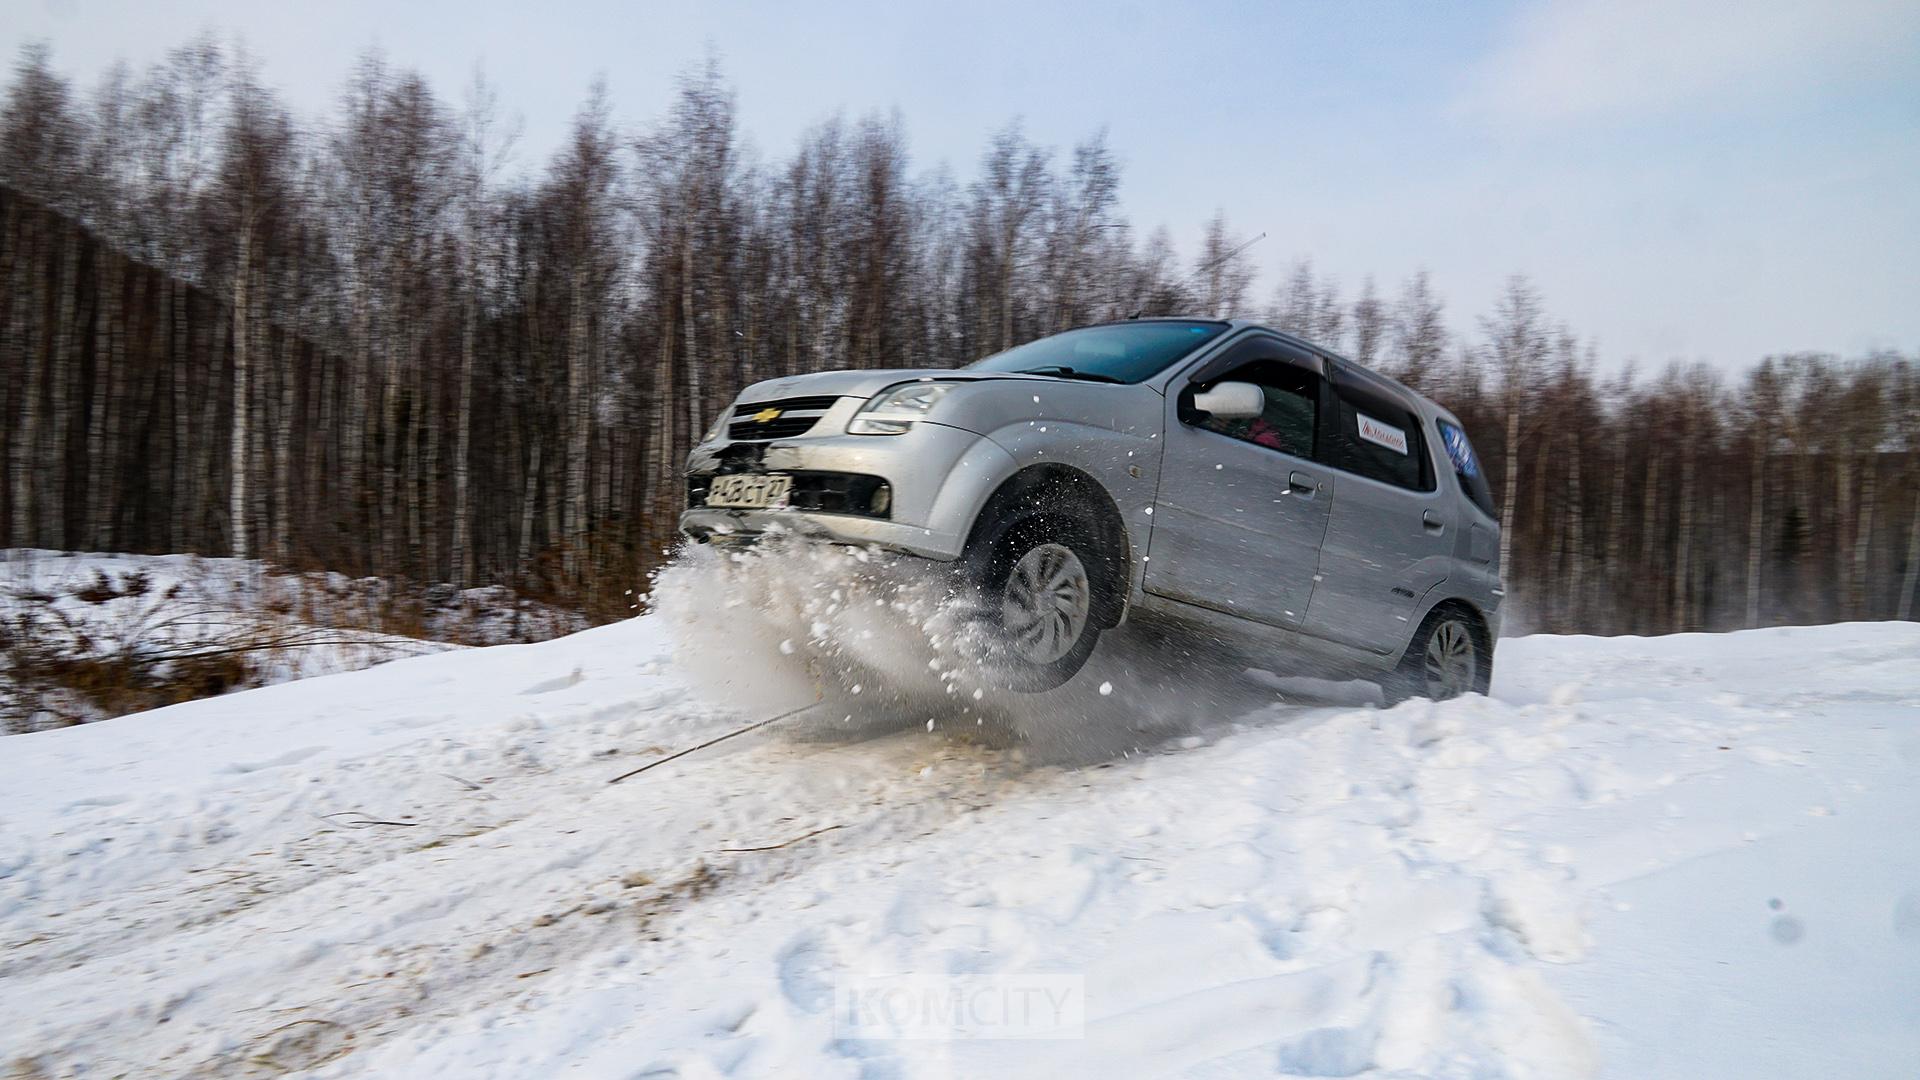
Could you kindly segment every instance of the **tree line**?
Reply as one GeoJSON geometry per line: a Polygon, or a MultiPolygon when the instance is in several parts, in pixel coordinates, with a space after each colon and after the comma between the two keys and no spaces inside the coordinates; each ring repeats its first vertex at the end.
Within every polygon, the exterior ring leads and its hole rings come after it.
{"type": "Polygon", "coordinates": [[[1907,356],[1775,355],[1736,376],[1699,364],[1604,376],[1593,346],[1553,319],[1528,281],[1515,277],[1494,310],[1460,328],[1423,272],[1384,295],[1369,277],[1354,296],[1301,260],[1262,304],[1245,236],[1216,213],[1185,260],[1163,228],[1140,233],[1120,209],[1121,162],[1098,131],[1063,153],[1032,142],[1016,122],[992,136],[965,181],[944,166],[916,168],[899,116],[827,117],[783,156],[761,156],[739,134],[734,97],[713,60],[684,75],[664,115],[636,132],[616,128],[604,88],[590,90],[560,147],[531,171],[517,161],[515,128],[483,77],[447,101],[418,75],[369,53],[349,73],[328,117],[296,119],[242,53],[201,37],[142,72],[116,65],[90,90],[75,89],[38,45],[21,50],[0,113],[0,411],[6,422],[0,521],[6,546],[233,554],[422,583],[502,582],[612,618],[673,540],[686,451],[744,383],[823,368],[955,365],[1065,327],[1136,314],[1252,315],[1342,351],[1443,401],[1469,425],[1501,505],[1507,573],[1520,623],[1540,629],[1643,633],[1832,619],[1912,617],[1920,570],[1920,383],[1907,356]]]}

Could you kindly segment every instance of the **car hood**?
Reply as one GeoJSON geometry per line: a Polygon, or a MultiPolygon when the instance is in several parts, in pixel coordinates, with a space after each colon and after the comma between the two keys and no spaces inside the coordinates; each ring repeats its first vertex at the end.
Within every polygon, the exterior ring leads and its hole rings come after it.
{"type": "Polygon", "coordinates": [[[963,381],[1017,380],[1060,381],[1043,376],[950,369],[909,368],[829,371],[790,376],[755,383],[743,390],[737,400],[746,403],[768,402],[797,397],[824,396],[870,398],[885,388],[904,382],[933,379],[963,381]]]}

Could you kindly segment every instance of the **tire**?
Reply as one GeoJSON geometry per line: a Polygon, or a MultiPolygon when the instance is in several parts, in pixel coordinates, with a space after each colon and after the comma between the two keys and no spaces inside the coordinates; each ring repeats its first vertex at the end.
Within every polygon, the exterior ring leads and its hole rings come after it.
{"type": "Polygon", "coordinates": [[[1457,606],[1444,605],[1429,613],[1417,630],[1394,673],[1381,683],[1386,703],[1389,707],[1413,697],[1444,701],[1468,693],[1486,694],[1490,686],[1492,656],[1485,632],[1468,612],[1457,606]]]}
{"type": "Polygon", "coordinates": [[[979,599],[979,619],[990,640],[992,662],[1000,681],[1016,692],[1037,693],[1053,689],[1069,681],[1085,665],[1101,633],[1097,615],[1111,599],[1104,595],[1103,556],[1093,530],[1072,513],[1051,513],[1025,517],[994,530],[970,577],[979,599]]]}

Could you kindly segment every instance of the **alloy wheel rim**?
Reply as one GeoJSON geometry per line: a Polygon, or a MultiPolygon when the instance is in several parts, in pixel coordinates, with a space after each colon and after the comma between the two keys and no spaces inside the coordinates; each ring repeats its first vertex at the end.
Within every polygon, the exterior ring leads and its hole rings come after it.
{"type": "Polygon", "coordinates": [[[1079,640],[1087,624],[1091,598],[1090,584],[1082,561],[1069,547],[1048,542],[1028,550],[1010,571],[1004,591],[1002,617],[1012,650],[1025,660],[1037,664],[1050,664],[1067,655],[1079,640]]]}
{"type": "Polygon", "coordinates": [[[1447,619],[1436,626],[1427,643],[1424,666],[1428,696],[1440,701],[1474,691],[1477,676],[1477,657],[1469,630],[1460,620],[1447,619]]]}

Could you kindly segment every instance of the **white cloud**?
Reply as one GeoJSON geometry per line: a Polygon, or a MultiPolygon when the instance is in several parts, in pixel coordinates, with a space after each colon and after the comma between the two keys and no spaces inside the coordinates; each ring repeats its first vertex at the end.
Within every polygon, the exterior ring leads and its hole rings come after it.
{"type": "Polygon", "coordinates": [[[1521,10],[1505,38],[1474,77],[1459,104],[1466,113],[1488,119],[1527,122],[1667,112],[1697,106],[1764,101],[1834,80],[1873,76],[1874,68],[1920,52],[1920,4],[1901,0],[1571,0],[1561,3],[1537,3],[1521,10]]]}

